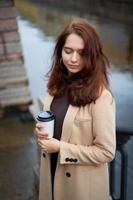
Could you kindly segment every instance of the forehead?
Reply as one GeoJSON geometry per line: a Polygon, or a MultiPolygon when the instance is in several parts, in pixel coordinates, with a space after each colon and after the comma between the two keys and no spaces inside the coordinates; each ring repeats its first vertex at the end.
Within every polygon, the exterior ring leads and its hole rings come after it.
{"type": "Polygon", "coordinates": [[[73,33],[69,35],[66,40],[64,46],[65,47],[71,48],[76,50],[83,49],[84,49],[84,43],[83,39],[78,35],[73,33]]]}

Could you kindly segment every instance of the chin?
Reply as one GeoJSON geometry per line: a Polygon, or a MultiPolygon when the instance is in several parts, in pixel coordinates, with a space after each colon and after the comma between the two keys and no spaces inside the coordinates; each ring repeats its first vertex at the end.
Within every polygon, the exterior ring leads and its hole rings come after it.
{"type": "Polygon", "coordinates": [[[69,73],[74,74],[78,73],[80,71],[69,71],[69,73]]]}
{"type": "Polygon", "coordinates": [[[69,69],[67,70],[71,73],[77,73],[81,70],[72,69],[69,69]]]}

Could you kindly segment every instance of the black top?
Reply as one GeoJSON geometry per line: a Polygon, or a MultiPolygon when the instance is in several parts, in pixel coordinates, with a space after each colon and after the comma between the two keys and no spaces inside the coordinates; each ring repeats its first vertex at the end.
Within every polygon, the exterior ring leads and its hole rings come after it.
{"type": "MultiPolygon", "coordinates": [[[[64,73],[64,78],[65,86],[66,84],[65,90],[62,96],[58,97],[54,97],[53,102],[52,100],[51,108],[50,108],[53,113],[55,117],[55,124],[54,135],[53,137],[59,140],[60,140],[62,132],[62,127],[65,116],[68,109],[68,107],[70,103],[68,97],[69,87],[71,87],[71,83],[72,84],[80,79],[80,77],[79,73],[77,73],[75,74],[68,75],[68,74],[65,75],[64,73]]],[[[51,153],[51,174],[52,186],[52,190],[53,192],[54,180],[55,172],[57,163],[58,153],[51,153]]]]}
{"type": "MultiPolygon", "coordinates": [[[[52,102],[51,106],[51,110],[53,113],[55,117],[55,122],[54,135],[53,137],[59,140],[60,140],[62,131],[62,127],[65,116],[69,105],[67,94],[67,89],[61,97],[55,97],[52,102]]],[[[52,187],[53,189],[54,178],[57,162],[58,153],[51,153],[51,173],[52,183],[52,187]]]]}

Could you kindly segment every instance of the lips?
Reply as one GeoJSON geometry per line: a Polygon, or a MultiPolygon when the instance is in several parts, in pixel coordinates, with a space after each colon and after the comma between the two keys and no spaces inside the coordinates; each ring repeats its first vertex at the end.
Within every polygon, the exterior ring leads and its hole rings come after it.
{"type": "Polygon", "coordinates": [[[69,65],[71,69],[72,67],[73,69],[78,68],[78,65],[69,65]]]}

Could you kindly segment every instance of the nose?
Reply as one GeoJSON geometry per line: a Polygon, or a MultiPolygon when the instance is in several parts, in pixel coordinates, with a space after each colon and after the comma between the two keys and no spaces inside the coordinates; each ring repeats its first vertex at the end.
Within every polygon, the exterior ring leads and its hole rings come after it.
{"type": "Polygon", "coordinates": [[[71,60],[73,63],[77,62],[77,52],[73,52],[71,59],[71,60]]]}

